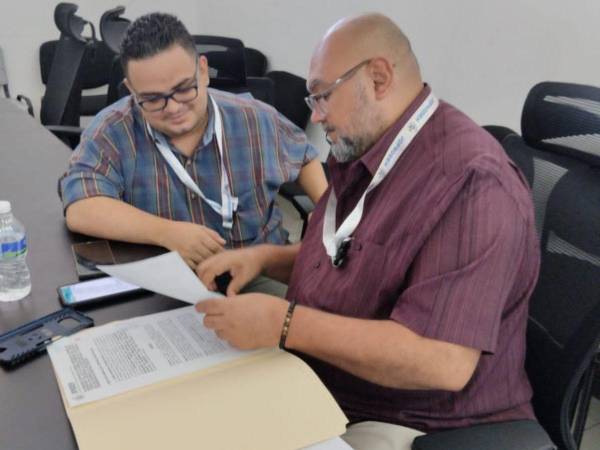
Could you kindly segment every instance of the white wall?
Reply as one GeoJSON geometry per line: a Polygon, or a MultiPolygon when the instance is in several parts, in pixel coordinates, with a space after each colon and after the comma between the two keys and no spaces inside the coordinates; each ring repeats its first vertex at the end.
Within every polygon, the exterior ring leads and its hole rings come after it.
{"type": "MultiPolygon", "coordinates": [[[[438,95],[454,104],[481,124],[501,124],[519,130],[520,111],[528,89],[538,81],[551,80],[600,85],[600,0],[506,0],[502,1],[468,0],[437,1],[373,0],[367,2],[356,0],[155,0],[151,2],[138,0],[74,0],[79,6],[79,15],[97,24],[102,13],[120,3],[126,7],[125,17],[134,18],[143,13],[159,10],[174,13],[180,17],[193,34],[217,34],[242,38],[247,46],[258,48],[267,55],[272,69],[287,70],[305,77],[312,48],[328,26],[343,16],[368,11],[378,11],[388,15],[398,23],[410,38],[421,64],[424,76],[438,95]]],[[[40,80],[37,50],[41,42],[59,37],[53,21],[53,11],[57,1],[21,0],[17,2],[0,2],[0,45],[4,50],[12,92],[27,94],[38,104],[44,90],[40,80]]],[[[310,135],[320,137],[320,131],[310,135]]]]}

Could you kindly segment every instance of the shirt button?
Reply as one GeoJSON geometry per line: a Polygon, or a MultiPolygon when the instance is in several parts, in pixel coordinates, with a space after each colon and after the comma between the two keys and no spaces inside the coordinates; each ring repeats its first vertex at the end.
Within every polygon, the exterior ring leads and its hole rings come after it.
{"type": "Polygon", "coordinates": [[[357,251],[360,251],[362,249],[362,245],[361,243],[357,243],[354,245],[354,249],[357,251]]]}
{"type": "Polygon", "coordinates": [[[197,198],[197,194],[193,193],[192,192],[191,197],[192,199],[196,199],[197,198]]]}
{"type": "Polygon", "coordinates": [[[185,164],[186,167],[190,167],[191,163],[191,160],[187,160],[187,162],[185,164]]]}
{"type": "Polygon", "coordinates": [[[320,267],[321,263],[322,262],[318,261],[312,266],[316,269],[318,269],[320,267]]]}

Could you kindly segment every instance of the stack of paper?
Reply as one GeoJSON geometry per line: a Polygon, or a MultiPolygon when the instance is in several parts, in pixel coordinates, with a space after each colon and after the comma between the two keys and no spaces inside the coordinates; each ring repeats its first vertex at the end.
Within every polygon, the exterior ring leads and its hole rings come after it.
{"type": "MultiPolygon", "coordinates": [[[[327,441],[314,449],[341,449],[350,448],[340,439],[331,439],[345,432],[346,418],[333,398],[314,373],[300,358],[276,349],[248,352],[235,350],[202,325],[202,316],[189,307],[112,323],[59,340],[48,348],[68,416],[71,422],[80,450],[151,450],[155,449],[266,450],[298,449],[318,442],[327,441]]],[[[215,295],[207,291],[181,260],[191,278],[181,272],[165,275],[181,290],[180,295],[190,302],[215,295]]],[[[123,267],[112,266],[110,274],[147,289],[153,289],[135,272],[140,265],[157,269],[156,260],[127,264],[123,274],[123,267]]],[[[157,256],[174,268],[178,265],[172,254],[157,256]]],[[[153,290],[170,295],[154,274],[150,282],[160,284],[153,290]]],[[[164,265],[160,274],[167,274],[164,265]]]]}

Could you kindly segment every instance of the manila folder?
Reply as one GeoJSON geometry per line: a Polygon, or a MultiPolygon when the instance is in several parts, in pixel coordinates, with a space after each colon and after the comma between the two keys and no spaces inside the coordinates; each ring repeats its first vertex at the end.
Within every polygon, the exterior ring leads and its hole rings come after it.
{"type": "Polygon", "coordinates": [[[70,408],[63,394],[63,400],[77,440],[80,450],[199,450],[277,450],[296,449],[340,435],[345,432],[346,418],[332,396],[312,370],[297,356],[278,350],[268,350],[244,358],[133,390],[111,397],[70,408]]]}

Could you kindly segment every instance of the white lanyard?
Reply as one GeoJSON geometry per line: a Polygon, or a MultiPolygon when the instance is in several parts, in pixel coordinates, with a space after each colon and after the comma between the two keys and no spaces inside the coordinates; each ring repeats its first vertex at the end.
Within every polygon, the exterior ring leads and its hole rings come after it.
{"type": "Polygon", "coordinates": [[[210,97],[214,112],[214,126],[220,158],[221,172],[221,197],[222,203],[220,204],[206,197],[193,180],[176,157],[164,138],[159,134],[157,138],[150,126],[147,122],[147,128],[155,143],[158,149],[162,155],[178,177],[188,188],[194,192],[212,208],[216,212],[223,217],[223,228],[231,229],[233,225],[233,213],[237,210],[238,204],[238,198],[232,195],[228,176],[225,168],[223,150],[223,127],[221,114],[217,105],[213,98],[210,97]]]}
{"type": "Polygon", "coordinates": [[[327,253],[335,267],[341,266],[350,243],[352,234],[356,229],[362,218],[365,199],[367,194],[377,186],[385,178],[416,135],[437,109],[439,101],[431,92],[399,132],[387,150],[373,178],[355,207],[336,231],[335,228],[337,201],[333,187],[330,192],[326,207],[323,226],[323,236],[322,240],[327,253]]]}

